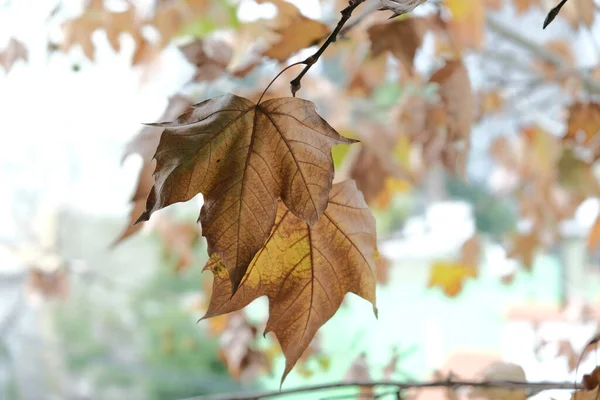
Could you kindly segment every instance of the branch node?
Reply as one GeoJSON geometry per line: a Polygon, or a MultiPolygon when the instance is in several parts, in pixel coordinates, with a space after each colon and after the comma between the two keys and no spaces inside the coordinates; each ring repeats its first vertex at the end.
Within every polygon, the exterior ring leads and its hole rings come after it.
{"type": "Polygon", "coordinates": [[[348,0],[348,6],[341,11],[342,16],[336,27],[327,38],[318,50],[304,61],[305,67],[295,79],[290,82],[291,89],[293,97],[301,87],[300,82],[303,77],[318,60],[328,47],[337,40],[338,35],[346,23],[350,18],[355,8],[367,0],[348,0]]]}
{"type": "Polygon", "coordinates": [[[299,79],[295,79],[290,82],[290,86],[291,92],[293,97],[296,97],[296,92],[298,92],[301,88],[301,82],[299,79]]]}

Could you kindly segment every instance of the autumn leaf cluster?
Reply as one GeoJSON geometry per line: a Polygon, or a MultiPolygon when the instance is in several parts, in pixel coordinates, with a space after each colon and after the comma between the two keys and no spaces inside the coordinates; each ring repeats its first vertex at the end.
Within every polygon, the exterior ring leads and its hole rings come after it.
{"type": "MultiPolygon", "coordinates": [[[[238,20],[237,5],[226,1],[188,0],[159,1],[149,12],[128,1],[125,11],[113,11],[101,0],[91,0],[81,15],[59,22],[64,36],[47,44],[52,51],[79,52],[91,63],[97,56],[92,34],[102,30],[110,47],[119,53],[123,36],[132,37],[135,47],[131,62],[151,79],[166,48],[176,47],[195,71],[187,85],[202,94],[213,90],[228,92],[236,84],[236,93],[212,98],[180,94],[172,97],[160,123],[147,125],[128,145],[124,157],[137,152],[143,159],[129,222],[116,243],[136,233],[154,212],[202,194],[204,202],[198,216],[210,258],[205,268],[214,274],[213,296],[208,305],[207,318],[239,310],[258,297],[268,296],[270,311],[266,329],[275,333],[287,358],[285,377],[321,327],[336,311],[349,291],[375,304],[375,281],[386,282],[388,264],[378,253],[374,219],[367,205],[380,211],[393,207],[394,199],[407,193],[423,195],[439,175],[451,175],[467,181],[475,125],[509,114],[516,122],[513,134],[490,138],[487,152],[496,174],[513,183],[500,185],[492,195],[512,199],[518,216],[530,229],[514,229],[492,238],[504,244],[510,258],[531,269],[536,253],[552,247],[561,237],[561,226],[585,199],[600,195],[593,168],[599,157],[600,107],[591,95],[600,93],[597,70],[579,71],[570,43],[555,39],[541,45],[500,22],[496,15],[508,9],[516,19],[529,13],[544,15],[555,5],[545,0],[446,0],[441,2],[382,0],[360,2],[334,41],[327,42],[348,2],[322,0],[323,9],[335,9],[320,20],[311,19],[286,0],[255,0],[260,4],[273,4],[277,15],[250,23],[238,20]],[[552,110],[567,122],[562,132],[550,132],[537,122],[520,114],[522,103],[540,86],[556,86],[552,110]],[[324,67],[319,74],[315,68],[302,77],[301,98],[290,97],[290,80],[314,61],[297,56],[303,49],[329,44],[318,60],[324,67]],[[468,57],[485,64],[483,83],[472,80],[468,57]],[[272,82],[274,63],[283,68],[297,60],[301,63],[272,82]],[[432,63],[424,68],[416,60],[428,50],[432,63]],[[499,42],[515,46],[518,57],[498,46],[499,42]],[[527,85],[513,91],[511,78],[527,85]],[[150,28],[157,34],[152,38],[144,33],[150,28]]],[[[455,254],[432,262],[428,287],[441,289],[447,296],[458,296],[468,280],[476,278],[486,237],[478,231],[455,254]]],[[[560,22],[575,33],[589,28],[595,20],[593,0],[569,0],[548,30],[560,22]]],[[[13,37],[0,53],[0,63],[7,71],[28,58],[25,46],[13,37]]],[[[198,236],[186,229],[171,245],[178,255],[177,269],[190,264],[189,248],[198,236]]],[[[591,251],[600,248],[600,219],[596,221],[587,240],[591,251]]]]}

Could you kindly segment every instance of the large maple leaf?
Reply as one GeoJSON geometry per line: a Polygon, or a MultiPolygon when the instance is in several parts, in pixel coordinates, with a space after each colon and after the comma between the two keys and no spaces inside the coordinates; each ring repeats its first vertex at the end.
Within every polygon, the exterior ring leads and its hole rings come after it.
{"type": "Polygon", "coordinates": [[[139,220],[147,220],[153,212],[174,203],[188,200],[200,193],[204,194],[204,203],[200,215],[204,235],[207,239],[209,254],[217,253],[225,262],[235,292],[251,261],[267,239],[275,222],[277,201],[280,197],[291,213],[313,225],[326,208],[334,174],[331,151],[332,145],[355,142],[340,135],[323,119],[317,114],[313,103],[298,98],[282,98],[267,100],[257,105],[247,99],[233,95],[227,95],[196,104],[193,110],[180,116],[175,122],[154,124],[166,128],[162,135],[155,157],[157,162],[154,190],[150,191],[145,211],[139,220]]]}
{"type": "Polygon", "coordinates": [[[269,299],[269,316],[265,332],[274,332],[286,357],[286,366],[282,381],[291,370],[311,341],[319,328],[332,317],[340,306],[346,293],[352,292],[371,302],[375,312],[375,280],[374,271],[377,257],[375,221],[354,181],[349,180],[333,185],[327,208],[317,223],[312,226],[294,216],[281,202],[278,206],[276,223],[266,243],[252,261],[236,293],[232,297],[232,287],[222,260],[217,256],[212,256],[205,268],[214,273],[213,292],[205,318],[212,317],[241,309],[257,298],[266,295],[269,299]]]}

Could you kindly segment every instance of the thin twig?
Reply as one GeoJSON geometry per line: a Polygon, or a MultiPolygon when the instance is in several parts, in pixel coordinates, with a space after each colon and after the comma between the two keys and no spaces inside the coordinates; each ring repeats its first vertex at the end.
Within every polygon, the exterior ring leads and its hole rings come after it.
{"type": "Polygon", "coordinates": [[[395,390],[384,392],[378,394],[368,393],[360,393],[356,394],[356,393],[340,395],[333,396],[320,398],[320,400],[345,400],[350,399],[354,400],[359,399],[364,399],[371,400],[383,398],[389,396],[398,394],[398,389],[395,390]]]}
{"type": "Polygon", "coordinates": [[[354,10],[361,4],[367,0],[349,0],[349,5],[341,11],[342,16],[336,27],[317,51],[312,55],[302,62],[305,66],[298,76],[290,82],[290,86],[292,94],[295,97],[296,92],[300,90],[301,86],[301,81],[304,76],[317,61],[329,46],[331,44],[335,42],[339,33],[350,18],[354,10]]]}
{"type": "Polygon", "coordinates": [[[257,104],[261,103],[262,99],[268,90],[277,79],[285,72],[289,69],[295,66],[304,64],[304,61],[300,61],[302,62],[297,62],[290,65],[281,70],[271,81],[264,90],[261,95],[258,101],[257,100],[257,104]]]}
{"type": "Polygon", "coordinates": [[[583,385],[570,382],[528,382],[506,381],[454,381],[444,380],[442,381],[423,382],[389,381],[355,381],[341,382],[312,386],[307,386],[286,390],[266,392],[250,394],[236,394],[205,396],[192,397],[185,400],[255,400],[278,397],[294,394],[344,388],[376,387],[380,386],[385,387],[394,387],[398,390],[432,388],[451,388],[455,389],[461,387],[486,388],[495,388],[529,390],[534,392],[548,390],[570,390],[583,389],[583,385]]]}

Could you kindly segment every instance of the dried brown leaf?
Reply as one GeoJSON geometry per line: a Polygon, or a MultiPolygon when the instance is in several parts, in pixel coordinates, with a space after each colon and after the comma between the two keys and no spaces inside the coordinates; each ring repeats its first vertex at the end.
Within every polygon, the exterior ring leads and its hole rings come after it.
{"type": "Polygon", "coordinates": [[[203,234],[207,238],[209,254],[217,253],[226,265],[235,292],[251,261],[266,241],[275,222],[278,201],[280,197],[291,213],[313,225],[325,210],[334,175],[331,149],[333,145],[355,141],[341,136],[317,114],[313,103],[297,98],[282,98],[267,100],[257,105],[246,99],[232,94],[198,103],[191,111],[182,115],[174,122],[160,123],[155,126],[166,128],[156,151],[155,185],[147,201],[146,210],[138,220],[148,220],[153,212],[175,203],[189,200],[199,193],[205,195],[200,217],[203,234]]]}

